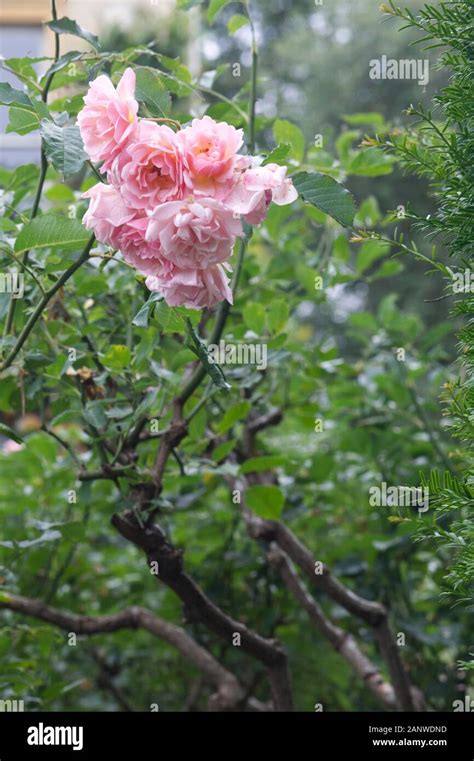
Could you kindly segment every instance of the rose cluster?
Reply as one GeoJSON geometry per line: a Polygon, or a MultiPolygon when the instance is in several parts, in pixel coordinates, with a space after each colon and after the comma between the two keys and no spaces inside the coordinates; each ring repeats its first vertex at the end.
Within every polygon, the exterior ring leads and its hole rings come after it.
{"type": "Polygon", "coordinates": [[[260,165],[255,158],[237,153],[243,144],[243,132],[224,122],[218,123],[207,115],[176,132],[167,126],[138,116],[138,104],[135,98],[135,73],[128,67],[116,88],[105,74],[91,82],[78,122],[86,152],[93,162],[99,162],[108,183],[98,183],[84,194],[91,201],[83,220],[86,227],[93,230],[98,240],[121,251],[125,259],[145,276],[148,289],[161,293],[170,306],[183,305],[192,308],[210,307],[225,299],[232,304],[232,294],[226,272],[236,239],[243,236],[242,220],[250,224],[262,223],[271,201],[279,205],[291,203],[298,196],[285,167],[274,164],[260,165]]]}

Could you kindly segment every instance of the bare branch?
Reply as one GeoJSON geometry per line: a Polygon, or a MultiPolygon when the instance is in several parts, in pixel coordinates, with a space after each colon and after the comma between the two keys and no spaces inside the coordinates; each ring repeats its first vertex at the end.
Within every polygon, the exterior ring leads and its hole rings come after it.
{"type": "Polygon", "coordinates": [[[197,667],[217,688],[217,693],[211,697],[209,705],[214,710],[235,709],[243,698],[243,692],[235,676],[228,671],[215,659],[213,655],[199,644],[183,629],[158,617],[148,610],[140,607],[130,607],[118,613],[99,617],[81,616],[64,612],[49,606],[41,601],[9,594],[2,594],[0,601],[0,609],[7,609],[33,617],[57,626],[65,631],[88,635],[113,632],[126,628],[135,629],[142,628],[176,648],[180,653],[197,667]]]}
{"type": "Polygon", "coordinates": [[[334,576],[326,565],[317,563],[311,552],[288,528],[278,521],[263,520],[244,507],[244,515],[249,533],[253,538],[276,543],[297,566],[306,574],[310,581],[339,605],[368,624],[373,630],[388,668],[397,700],[397,705],[400,710],[411,711],[419,710],[421,705],[421,696],[411,686],[388,623],[388,613],[382,604],[364,599],[345,586],[334,576]]]}
{"type": "Polygon", "coordinates": [[[271,687],[275,710],[292,710],[292,701],[286,662],[286,654],[278,641],[267,639],[252,631],[244,624],[228,616],[213,602],[183,569],[183,553],[171,544],[160,527],[156,524],[141,526],[132,510],[121,514],[116,513],[112,517],[112,523],[122,536],[144,551],[149,565],[157,563],[158,573],[155,578],[171,588],[184,603],[185,614],[188,620],[202,623],[228,644],[232,646],[235,635],[240,635],[240,646],[243,651],[256,658],[266,666],[271,687]]]}
{"type": "Polygon", "coordinates": [[[329,620],[298,577],[287,556],[276,544],[271,542],[267,556],[271,564],[277,568],[286,585],[303,609],[305,609],[314,625],[350,665],[354,671],[364,682],[377,698],[383,702],[387,707],[392,709],[396,707],[396,697],[392,685],[385,681],[377,668],[360,649],[355,640],[351,635],[335,625],[329,620]]]}

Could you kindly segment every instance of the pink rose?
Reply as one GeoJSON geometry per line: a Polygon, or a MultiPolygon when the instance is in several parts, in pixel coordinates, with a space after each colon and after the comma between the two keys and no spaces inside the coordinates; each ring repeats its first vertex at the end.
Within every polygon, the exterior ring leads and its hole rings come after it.
{"type": "Polygon", "coordinates": [[[229,286],[229,281],[221,264],[200,270],[175,268],[170,274],[147,277],[146,284],[149,290],[161,293],[169,306],[183,306],[195,309],[201,309],[205,307],[211,307],[224,300],[233,303],[232,291],[229,286]]]}
{"type": "Polygon", "coordinates": [[[151,274],[155,272],[160,257],[159,245],[147,242],[145,236],[148,223],[148,219],[143,213],[127,207],[124,203],[117,189],[109,185],[98,183],[86,192],[83,196],[90,199],[90,205],[82,221],[86,228],[93,230],[98,240],[122,252],[126,260],[144,274],[151,274]]]}
{"type": "Polygon", "coordinates": [[[219,124],[207,115],[200,119],[194,119],[190,127],[183,128],[178,134],[178,138],[182,147],[185,168],[184,173],[184,179],[187,186],[193,193],[219,197],[224,193],[229,191],[234,181],[234,168],[238,159],[237,152],[243,144],[243,132],[224,122],[219,124]]]}
{"type": "Polygon", "coordinates": [[[135,74],[131,68],[127,68],[120,81],[116,90],[108,76],[101,75],[91,83],[89,90],[84,99],[85,106],[78,115],[78,123],[85,149],[92,161],[96,162],[105,161],[100,171],[105,172],[111,167],[113,161],[120,151],[124,149],[136,130],[138,122],[137,116],[138,104],[134,97],[135,87],[135,74]]]}
{"type": "Polygon", "coordinates": [[[255,166],[245,169],[241,172],[238,180],[233,189],[225,199],[225,204],[236,213],[244,215],[245,220],[250,224],[259,224],[264,220],[269,206],[272,201],[278,205],[285,205],[293,202],[299,196],[291,180],[287,175],[287,168],[276,164],[269,164],[265,166],[255,166]]]}
{"type": "Polygon", "coordinates": [[[178,201],[165,203],[155,208],[151,214],[146,236],[147,241],[158,243],[163,256],[182,269],[204,269],[212,265],[223,262],[231,256],[236,237],[243,235],[241,220],[220,202],[210,198],[195,200],[191,197],[188,201],[178,201]]]}
{"type": "Polygon", "coordinates": [[[119,188],[123,198],[129,206],[138,209],[153,209],[160,203],[182,197],[184,188],[182,159],[175,134],[169,127],[145,120],[141,120],[133,140],[129,144],[125,152],[117,158],[110,173],[110,180],[119,188]]]}
{"type": "Polygon", "coordinates": [[[125,224],[132,220],[135,215],[135,211],[128,208],[123,202],[119,193],[114,187],[102,183],[98,183],[82,195],[91,201],[82,221],[86,228],[94,231],[97,239],[101,242],[116,248],[116,241],[117,231],[125,224]]]}

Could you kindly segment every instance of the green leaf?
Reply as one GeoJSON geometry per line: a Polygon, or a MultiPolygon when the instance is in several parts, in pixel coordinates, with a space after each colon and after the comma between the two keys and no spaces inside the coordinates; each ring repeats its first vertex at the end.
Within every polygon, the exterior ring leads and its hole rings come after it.
{"type": "Polygon", "coordinates": [[[390,251],[390,244],[383,241],[371,240],[362,245],[357,255],[357,260],[356,271],[357,275],[363,274],[374,262],[383,257],[390,251]]]}
{"type": "Polygon", "coordinates": [[[97,36],[89,32],[78,25],[76,21],[64,16],[63,18],[49,21],[45,23],[52,31],[58,34],[69,34],[80,38],[86,41],[98,50],[100,49],[100,44],[97,36]]]}
{"type": "Polygon", "coordinates": [[[17,237],[15,244],[15,253],[20,254],[31,249],[38,249],[60,247],[65,250],[72,251],[83,248],[89,239],[91,235],[78,220],[68,218],[53,214],[46,214],[32,220],[25,225],[17,237]]]}
{"type": "Polygon", "coordinates": [[[53,64],[43,76],[47,78],[51,74],[55,73],[61,70],[84,55],[83,51],[68,51],[57,60],[53,64]]]}
{"type": "Polygon", "coordinates": [[[0,82],[0,104],[9,106],[13,104],[18,108],[22,108],[27,110],[36,111],[31,98],[25,93],[23,91],[12,88],[10,84],[5,82],[0,82]]]}
{"type": "Polygon", "coordinates": [[[335,145],[338,154],[342,162],[349,160],[351,152],[352,147],[355,140],[360,137],[360,132],[353,130],[347,130],[340,135],[337,139],[335,145]]]}
{"type": "Polygon", "coordinates": [[[235,438],[220,444],[214,449],[212,453],[212,457],[213,461],[218,462],[225,459],[233,450],[237,442],[235,438]]]}
{"type": "Polygon", "coordinates": [[[392,277],[398,274],[403,271],[403,266],[400,261],[392,260],[388,260],[383,262],[381,266],[378,269],[369,279],[370,282],[386,277],[392,277]]]}
{"type": "Polygon", "coordinates": [[[177,5],[178,9],[185,10],[187,10],[198,5],[199,5],[203,4],[204,0],[177,0],[177,5]]]}
{"type": "Polygon", "coordinates": [[[39,129],[40,119],[48,117],[49,113],[48,108],[42,101],[31,99],[25,92],[12,88],[10,84],[4,82],[0,84],[0,105],[10,106],[9,123],[6,132],[18,132],[18,134],[25,134],[35,129],[39,129]]]}
{"type": "Polygon", "coordinates": [[[276,520],[280,518],[283,508],[285,499],[283,494],[277,486],[273,485],[255,485],[249,487],[245,492],[245,501],[254,512],[259,516],[265,519],[276,520]]]}
{"type": "Polygon", "coordinates": [[[209,7],[207,13],[207,17],[209,24],[213,24],[215,20],[218,15],[226,6],[230,4],[231,0],[210,0],[209,7]]]}
{"type": "Polygon", "coordinates": [[[153,116],[167,116],[171,108],[171,97],[163,81],[163,78],[157,70],[149,67],[138,67],[135,69],[136,77],[136,98],[147,106],[153,116]]]}
{"type": "Polygon", "coordinates": [[[243,318],[246,326],[256,334],[261,334],[264,328],[265,322],[265,310],[262,304],[249,302],[243,307],[243,318]]]}
{"type": "Polygon", "coordinates": [[[78,521],[72,521],[63,524],[59,524],[62,537],[67,540],[71,542],[76,543],[82,541],[85,537],[85,528],[84,524],[78,521]]]}
{"type": "Polygon", "coordinates": [[[0,62],[0,68],[6,68],[13,71],[19,75],[30,79],[35,82],[37,81],[37,74],[32,65],[48,60],[48,56],[43,56],[41,57],[14,57],[6,59],[0,62]]]}
{"type": "Polygon", "coordinates": [[[356,113],[349,115],[345,115],[342,117],[346,123],[355,126],[366,125],[370,125],[380,131],[384,125],[384,117],[380,113],[374,112],[368,112],[364,113],[356,113]]]}
{"type": "Polygon", "coordinates": [[[230,34],[233,35],[241,28],[249,23],[249,18],[241,14],[234,14],[227,23],[227,27],[230,34]]]}
{"type": "Polygon", "coordinates": [[[278,163],[276,164],[284,163],[283,161],[288,155],[290,151],[291,147],[289,143],[279,143],[267,156],[261,165],[265,165],[271,163],[278,163]]]}
{"type": "Polygon", "coordinates": [[[23,439],[14,431],[6,425],[0,422],[0,435],[8,438],[19,444],[23,443],[23,439]]]}
{"type": "Polygon", "coordinates": [[[119,344],[113,344],[108,350],[104,356],[103,363],[108,369],[115,371],[121,371],[128,368],[131,362],[131,354],[130,350],[127,346],[119,344]]]}
{"type": "Polygon", "coordinates": [[[274,455],[275,456],[269,455],[247,459],[241,466],[239,472],[242,474],[267,471],[284,464],[285,460],[284,456],[274,455]]]}
{"type": "Polygon", "coordinates": [[[140,309],[132,321],[132,324],[138,327],[148,328],[149,320],[153,313],[155,306],[157,302],[162,300],[163,297],[157,293],[152,293],[146,302],[140,309]]]}
{"type": "Polygon", "coordinates": [[[277,144],[283,143],[289,145],[290,149],[288,153],[289,158],[294,159],[297,163],[301,163],[304,157],[305,145],[304,135],[299,127],[286,120],[278,119],[274,122],[273,129],[274,138],[277,144]]]}
{"type": "Polygon", "coordinates": [[[105,410],[106,417],[110,419],[121,420],[126,418],[133,414],[133,408],[129,405],[121,407],[117,405],[105,410]]]}
{"type": "Polygon", "coordinates": [[[34,112],[26,110],[21,110],[14,107],[9,108],[9,120],[5,132],[8,133],[16,132],[17,134],[24,135],[38,129],[40,125],[40,120],[38,115],[34,112]]]}
{"type": "Polygon", "coordinates": [[[104,412],[103,406],[100,401],[94,401],[92,402],[88,402],[86,406],[83,410],[83,416],[87,423],[97,429],[105,428],[107,424],[107,418],[104,412]]]}
{"type": "MultiPolygon", "coordinates": [[[[267,309],[267,322],[268,326],[273,333],[279,333],[285,326],[288,320],[289,314],[289,307],[286,301],[280,299],[276,301],[271,302],[267,309]]],[[[312,274],[313,280],[314,282],[314,277],[312,274]]]]}
{"type": "Polygon", "coordinates": [[[319,173],[299,172],[291,177],[297,191],[305,201],[312,204],[347,228],[352,225],[355,212],[355,203],[353,197],[349,191],[329,176],[319,173]]]}
{"type": "Polygon", "coordinates": [[[393,168],[393,163],[396,162],[396,157],[389,156],[379,149],[375,147],[371,147],[358,153],[352,160],[347,168],[350,174],[361,176],[373,177],[385,175],[391,173],[393,168]]]}
{"type": "Polygon", "coordinates": [[[199,337],[196,332],[189,317],[186,317],[186,322],[188,337],[188,346],[201,361],[206,372],[211,378],[214,383],[219,389],[228,390],[232,387],[227,382],[223,372],[219,365],[212,360],[205,344],[199,337]]]}
{"type": "Polygon", "coordinates": [[[234,424],[247,416],[250,411],[252,406],[250,401],[241,401],[228,409],[219,423],[216,430],[219,434],[223,434],[233,427],[234,424]]]}
{"type": "Polygon", "coordinates": [[[61,127],[48,120],[41,121],[41,132],[45,152],[50,161],[57,170],[63,173],[64,177],[68,177],[80,171],[88,157],[84,150],[80,131],[78,125],[68,125],[61,127]]]}

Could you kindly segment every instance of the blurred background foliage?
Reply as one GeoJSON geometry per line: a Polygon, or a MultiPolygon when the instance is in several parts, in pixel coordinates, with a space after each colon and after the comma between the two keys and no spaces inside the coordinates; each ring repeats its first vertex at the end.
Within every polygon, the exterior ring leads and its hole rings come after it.
{"type": "MultiPolygon", "coordinates": [[[[172,459],[164,483],[161,520],[175,543],[185,549],[186,567],[221,608],[266,636],[278,635],[288,649],[297,709],[310,712],[318,702],[327,710],[377,710],[376,701],[323,639],[312,629],[244,529],[224,478],[239,468],[208,447],[217,436],[226,438],[228,455],[241,436],[248,401],[255,412],[283,409],[283,423],[259,436],[260,454],[275,457],[273,470],[285,499],[282,518],[357,593],[388,605],[394,631],[406,634],[402,654],[413,682],[424,691],[429,708],[446,711],[470,689],[468,676],[455,665],[468,657],[472,630],[470,613],[441,595],[451,549],[413,540],[425,517],[409,509],[369,507],[369,488],[381,482],[418,486],[422,469],[456,469],[456,447],[442,421],[439,397],[442,386],[453,377],[456,323],[449,317],[450,299],[434,302],[443,284],[412,258],[393,255],[397,249],[383,241],[351,242],[351,234],[316,209],[300,202],[293,207],[273,207],[265,224],[254,235],[225,339],[268,342],[269,366],[263,373],[251,367],[224,368],[232,389],[227,398],[214,392],[194,417],[180,452],[186,475],[172,459]]],[[[98,262],[81,269],[54,302],[16,364],[3,374],[0,386],[1,418],[23,438],[21,446],[6,442],[0,458],[0,498],[3,516],[0,588],[44,600],[65,610],[92,615],[105,614],[137,603],[176,623],[182,622],[181,604],[169,590],[157,586],[135,549],[123,543],[109,527],[111,513],[129,505],[125,481],[77,483],[78,466],[97,467],[102,453],[116,447],[141,410],[167,427],[166,405],[192,356],[185,345],[184,310],[171,310],[160,303],[136,326],[132,322],[147,298],[142,282],[121,262],[98,262]],[[77,348],[77,361],[69,361],[68,348],[77,348]],[[91,369],[92,382],[76,371],[91,369]]],[[[269,152],[284,136],[290,145],[289,166],[326,172],[350,187],[358,203],[355,230],[376,230],[388,238],[410,225],[390,212],[401,206],[427,212],[434,206],[425,182],[403,174],[393,156],[360,144],[364,137],[407,122],[401,111],[413,102],[428,102],[447,75],[433,66],[427,90],[410,81],[371,81],[368,60],[385,55],[396,58],[420,56],[410,48],[410,33],[398,34],[394,23],[383,23],[374,0],[325,2],[321,7],[308,0],[263,0],[253,3],[261,57],[257,141],[260,152],[269,152]]],[[[209,690],[175,651],[141,631],[78,639],[76,648],[50,626],[5,613],[0,632],[1,696],[25,699],[27,710],[147,710],[156,702],[162,710],[203,710],[209,690]],[[114,691],[102,675],[104,658],[113,676],[114,691]]],[[[88,79],[104,70],[116,78],[129,62],[158,67],[173,98],[173,118],[206,112],[242,127],[235,104],[247,107],[249,59],[246,27],[229,36],[226,24],[237,9],[229,5],[210,27],[198,2],[187,15],[179,10],[161,38],[142,13],[129,28],[108,28],[101,37],[103,49],[123,54],[64,69],[54,78],[50,109],[77,114],[88,79]],[[232,66],[241,63],[241,77],[233,77],[232,66]],[[225,94],[230,104],[208,90],[225,94]]],[[[87,206],[80,193],[96,181],[85,171],[66,183],[53,167],[48,168],[45,209],[66,217],[72,206],[80,219],[87,206]]],[[[192,625],[189,630],[264,700],[269,697],[260,667],[233,647],[217,644],[203,628],[192,625]]],[[[39,170],[32,167],[0,171],[0,180],[12,206],[30,210],[39,170]]],[[[71,254],[55,250],[33,253],[31,261],[46,280],[62,271],[71,254]]],[[[368,654],[378,660],[369,630],[323,598],[324,609],[361,639],[368,654]]],[[[157,442],[141,443],[137,477],[152,465],[157,442]]],[[[1,223],[4,239],[14,237],[17,220],[7,215],[1,223]]],[[[419,250],[429,252],[432,244],[419,234],[419,250]]],[[[4,321],[9,299],[1,295],[0,316],[4,321]]],[[[27,290],[28,305],[38,295],[33,282],[27,290]]]]}

